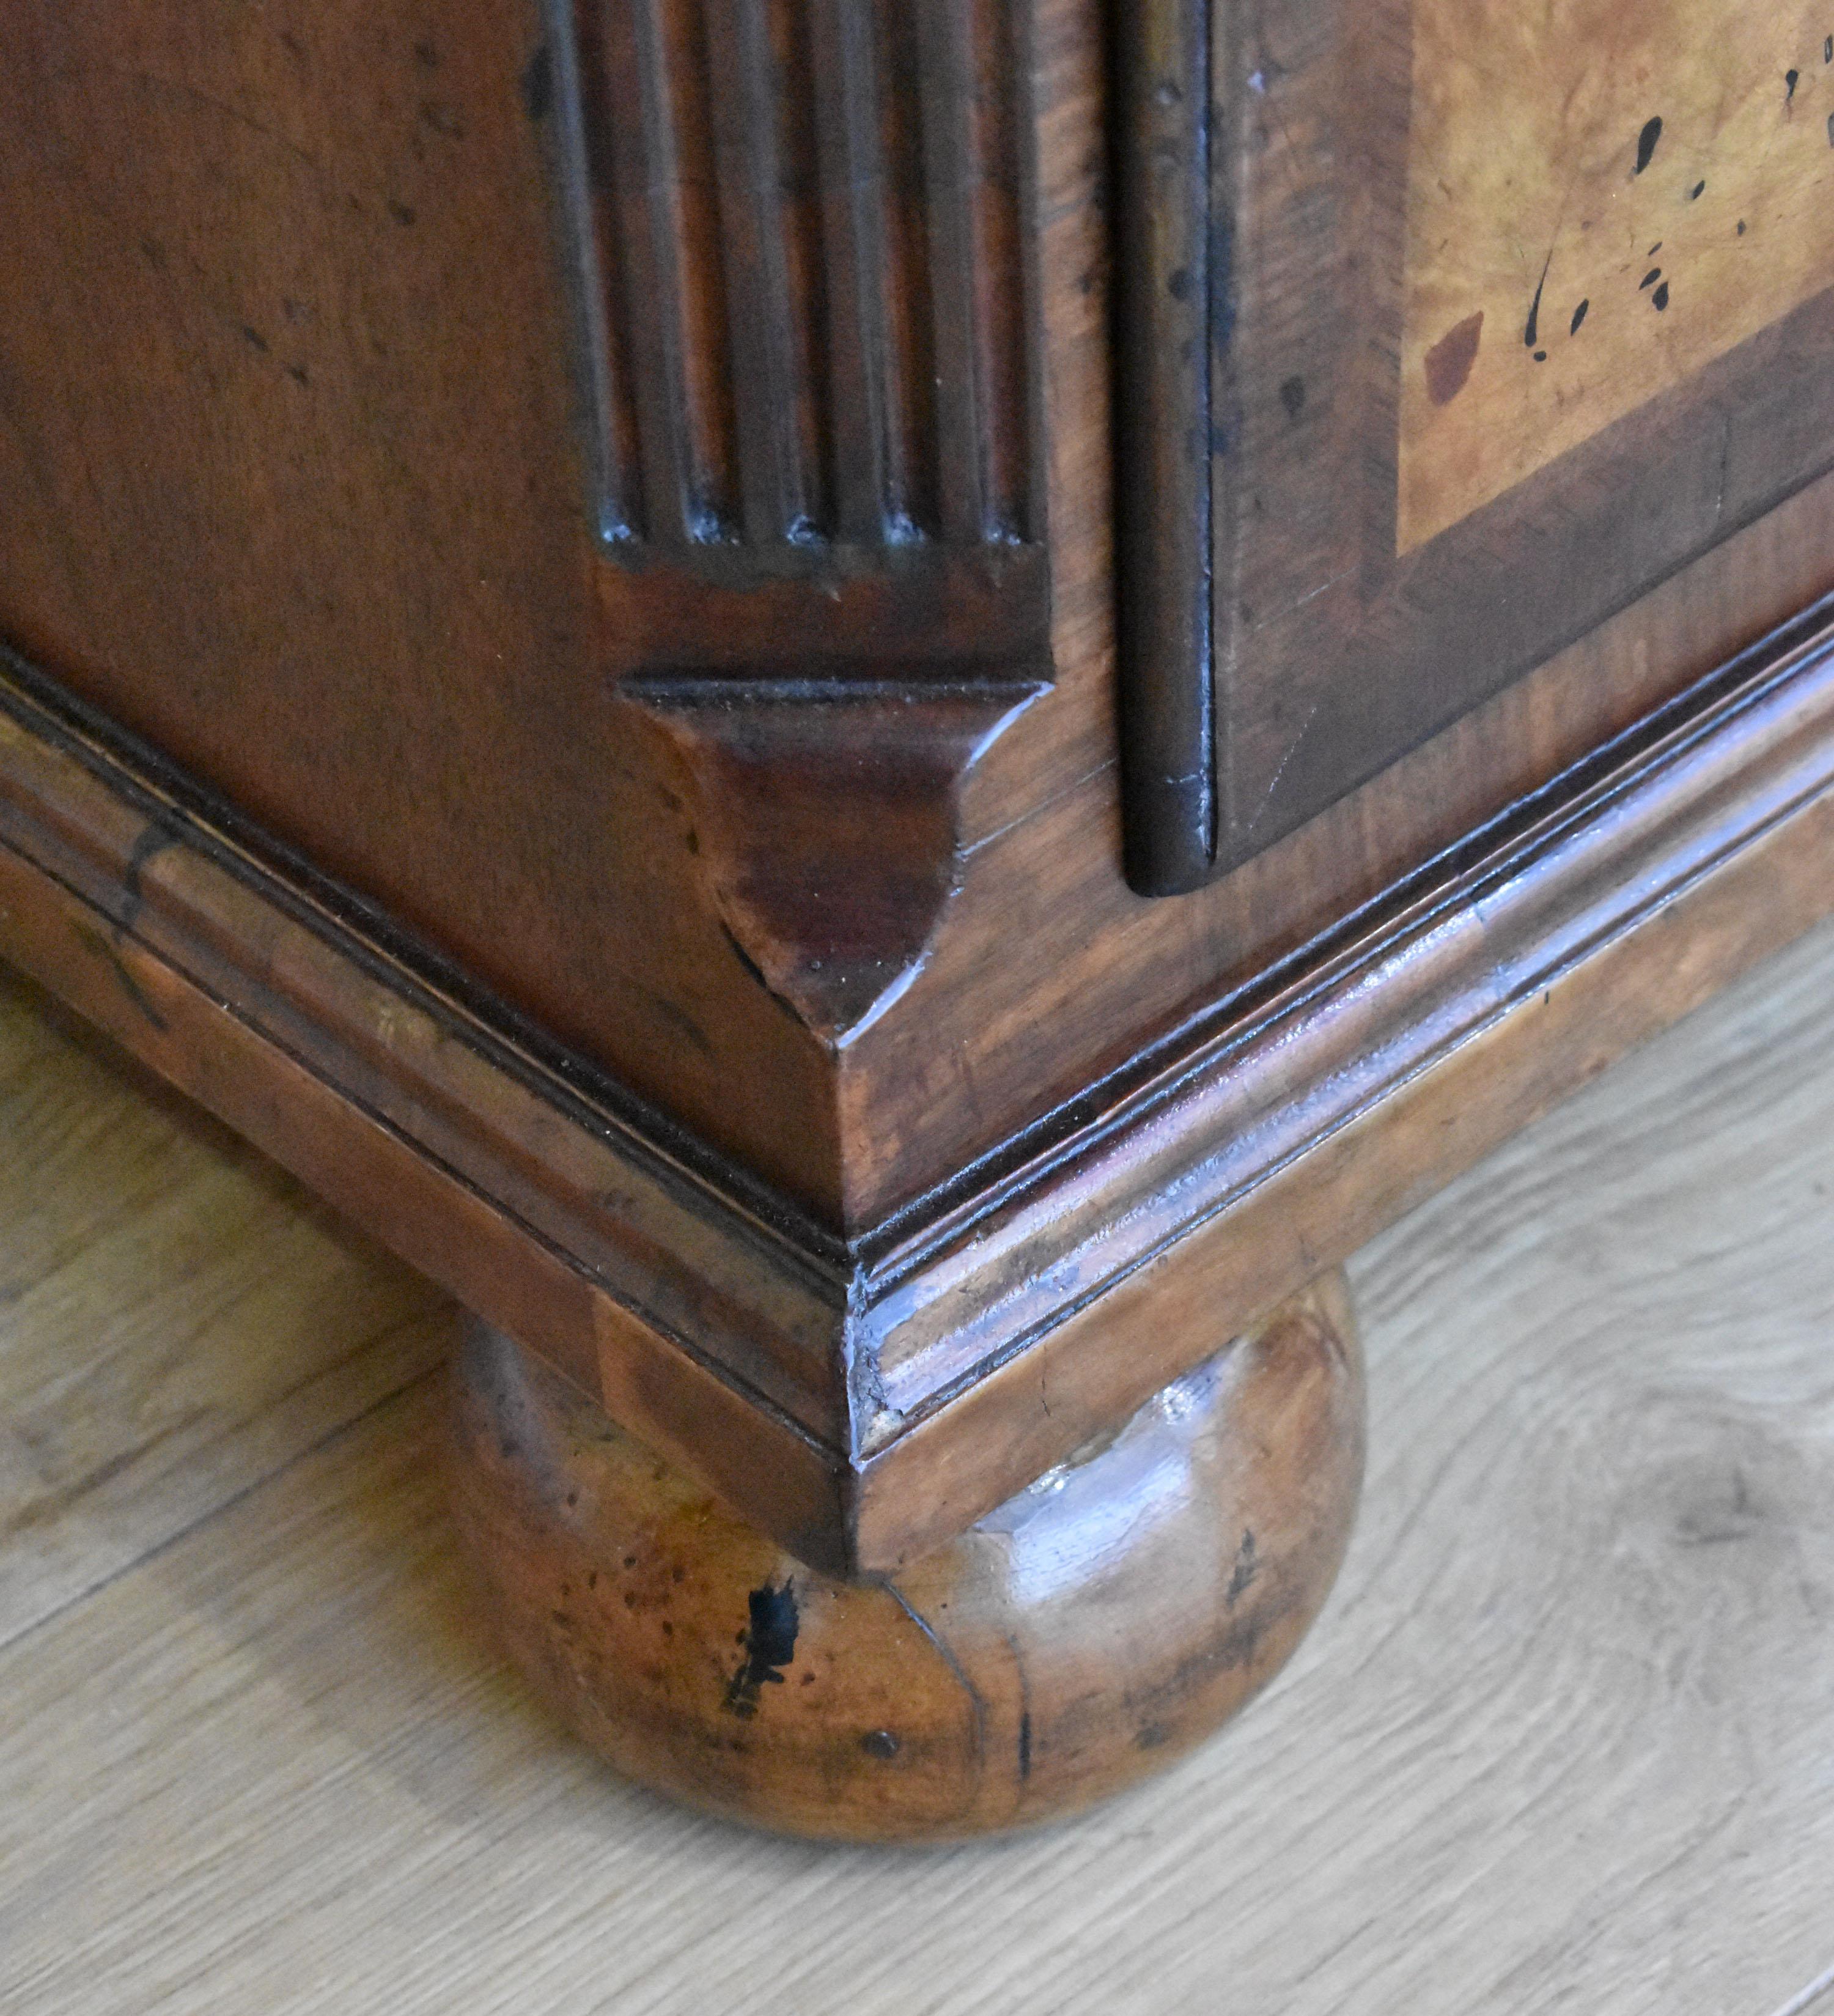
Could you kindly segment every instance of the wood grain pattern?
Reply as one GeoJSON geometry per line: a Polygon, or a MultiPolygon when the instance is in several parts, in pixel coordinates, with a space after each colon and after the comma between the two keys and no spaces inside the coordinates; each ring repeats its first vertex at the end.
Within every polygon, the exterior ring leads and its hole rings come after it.
{"type": "Polygon", "coordinates": [[[501,1332],[477,1327],[456,1361],[451,1458],[455,1513],[494,1631],[533,1687],[582,1739],[631,1778],[704,1810],[805,1838],[886,1843],[962,1840],[1059,1820],[1164,1769],[1235,1712],[1279,1670],[1316,1615],[1340,1564],[1362,1479],[1365,1391],[1354,1315],[1340,1276],[1324,1278],[955,1539],[892,1575],[848,1584],[812,1571],[606,1420],[602,1411],[501,1332]]]}
{"type": "MultiPolygon", "coordinates": [[[[538,1994],[548,2008],[667,2016],[743,2006],[764,2015],[1196,2016],[1228,1998],[1300,2016],[1507,2016],[1575,2006],[1602,2016],[1821,2016],[1830,1967],[1825,1600],[1834,1563],[1826,1340],[1834,1296],[1824,1224],[1834,1188],[1834,946],[1823,934],[1653,1046],[1397,1228],[1358,1262],[1379,1434],[1363,1522],[1321,1633],[1235,1730],[1151,1790],[1048,1836],[918,1858],[768,1841],[664,1807],[602,1771],[538,1710],[473,1634],[429,1454],[438,1409],[429,1384],[384,1406],[0,1654],[0,1993],[22,2016],[142,2016],[149,2006],[322,2016],[384,2005],[407,2016],[493,2016],[538,1994]]],[[[143,1316],[159,1236],[136,1276],[64,1275],[89,1341],[143,1316]]],[[[59,1166],[92,1152],[97,1197],[119,1171],[112,1137],[60,1131],[59,1166]]],[[[49,1243],[80,1245],[88,1219],[56,1205],[49,1243]]],[[[0,1312],[0,1414],[20,1334],[0,1312]]],[[[151,1353],[177,1343],[161,1320],[142,1333],[151,1353]]]]}
{"type": "Polygon", "coordinates": [[[0,744],[0,917],[12,954],[157,1067],[200,1095],[802,1557],[843,1575],[891,1569],[949,1539],[1192,1367],[1217,1328],[1239,1331],[1580,1082],[1827,913],[1834,831],[1834,653],[1813,624],[1767,644],[1441,869],[1226,1017],[1198,1024],[1174,1059],[1149,1059],[1030,1158],[984,1170],[867,1240],[839,1242],[594,1082],[427,986],[321,889],[278,880],[133,751],[45,692],[9,691],[0,744]]]}
{"type": "Polygon", "coordinates": [[[10,974],[0,980],[0,1305],[5,1310],[0,1337],[0,1646],[23,1636],[425,1374],[451,1346],[456,1330],[450,1306],[430,1285],[393,1263],[219,1126],[87,1034],[74,1032],[46,999],[10,974]]]}
{"type": "Polygon", "coordinates": [[[1519,9],[1440,8],[1431,0],[1199,9],[1155,0],[1141,19],[1189,23],[1130,88],[1139,103],[1204,108],[1181,144],[1176,110],[1121,121],[1124,161],[1116,286],[1160,297],[1123,313],[1119,410],[1120,600],[1136,881],[1150,894],[1185,890],[1237,869],[1802,488],[1829,467],[1834,414],[1825,393],[1834,327],[1821,213],[1831,167],[1822,28],[1796,3],[1753,29],[1728,2],[1519,9]],[[1163,323],[1161,342],[1127,342],[1132,315],[1163,323]]]}
{"type": "Polygon", "coordinates": [[[1573,0],[1527,15],[1513,6],[1416,0],[1408,174],[1397,538],[1406,553],[1826,290],[1834,268],[1834,87],[1825,52],[1826,13],[1804,0],[1753,14],[1706,0],[1662,0],[1634,5],[1573,0]]]}
{"type": "MultiPolygon", "coordinates": [[[[0,90],[1,258],[29,278],[0,311],[0,625],[41,662],[234,804],[268,842],[300,851],[395,938],[591,1075],[610,1075],[841,1234],[858,1235],[1074,1103],[1829,589],[1834,486],[1811,484],[1223,881],[1174,905],[1142,902],[1122,880],[1115,747],[1104,13],[1089,0],[1041,0],[1030,19],[1043,523],[1049,535],[1049,687],[973,765],[959,796],[959,870],[896,998],[870,1017],[808,992],[791,1013],[722,908],[759,864],[738,854],[710,869],[689,773],[669,723],[609,690],[642,662],[706,664],[710,641],[793,666],[808,637],[774,602],[742,638],[714,583],[642,611],[599,541],[567,285],[576,243],[563,214],[552,23],[531,5],[458,1],[435,21],[418,0],[267,10],[77,2],[26,9],[0,90]]],[[[1767,443],[1816,444],[1800,390],[1834,381],[1800,344],[1720,436],[1662,425],[1687,481],[1652,480],[1656,505],[1721,531],[1766,499],[1767,443]]],[[[1260,17],[1250,59],[1275,81],[1254,129],[1269,191],[1317,194],[1301,157],[1329,124],[1304,112],[1300,46],[1278,9],[1260,17]]],[[[1234,748],[1241,817],[1319,783],[1304,723],[1314,697],[1299,679],[1234,748]]],[[[828,637],[830,664],[854,677],[922,628],[919,596],[889,596],[828,637]]],[[[1334,405],[1314,385],[1302,423],[1279,401],[1286,365],[1248,417],[1311,470],[1334,405]]],[[[951,588],[952,657],[1032,602],[988,577],[951,588]]],[[[1354,686],[1349,741],[1373,751],[1391,727],[1381,682],[1354,686]]],[[[1275,306],[1337,297],[1329,275],[1296,277],[1275,306]]],[[[1498,626],[1474,621],[1462,663],[1492,664],[1498,626]]],[[[1357,75],[1362,95],[1399,77],[1383,45],[1357,75]]],[[[1434,708],[1469,698],[1410,673],[1400,686],[1434,708]]],[[[1278,353],[1299,325],[1275,318],[1267,339],[1278,353]]],[[[785,940],[779,974],[808,966],[785,940]]]]}

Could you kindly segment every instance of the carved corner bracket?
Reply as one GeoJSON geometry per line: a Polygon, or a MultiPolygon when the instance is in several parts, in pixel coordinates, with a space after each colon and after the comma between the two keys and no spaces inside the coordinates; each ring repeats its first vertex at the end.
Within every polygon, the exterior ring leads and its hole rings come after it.
{"type": "Polygon", "coordinates": [[[575,259],[607,677],[665,728],[692,783],[694,832],[721,920],[764,983],[825,1039],[857,1027],[913,970],[957,876],[956,797],[967,766],[1050,676],[1049,590],[1045,540],[1029,0],[553,0],[558,140],[575,259]]]}
{"type": "Polygon", "coordinates": [[[1040,689],[1012,682],[935,689],[835,682],[818,689],[791,681],[746,682],[650,680],[626,685],[668,732],[693,786],[694,841],[721,918],[743,958],[773,995],[822,1039],[838,1042],[890,1004],[919,969],[937,919],[958,877],[958,786],[976,758],[1040,689]]]}

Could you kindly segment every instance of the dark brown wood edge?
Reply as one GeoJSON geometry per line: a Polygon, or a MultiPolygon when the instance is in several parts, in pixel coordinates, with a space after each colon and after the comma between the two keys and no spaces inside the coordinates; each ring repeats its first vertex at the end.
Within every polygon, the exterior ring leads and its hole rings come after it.
{"type": "Polygon", "coordinates": [[[1069,1134],[840,1255],[658,1150],[310,900],[9,680],[0,685],[0,944],[7,956],[719,1489],[742,1513],[815,1562],[859,1573],[890,1566],[971,1523],[1622,1052],[1834,909],[1834,637],[1819,610],[1484,834],[1226,1014],[1194,1027],[1069,1134]]]}
{"type": "Polygon", "coordinates": [[[1408,553],[1396,548],[1404,221],[1413,83],[1411,2],[1242,9],[1230,0],[1145,0],[1117,13],[1111,34],[1117,623],[1127,880],[1142,895],[1179,894],[1231,873],[1663,584],[1826,473],[1830,430],[1819,410],[1834,299],[1816,296],[1408,553]],[[1307,519],[1308,506],[1286,480],[1296,472],[1358,503],[1330,563],[1272,588],[1255,550],[1307,519]],[[1257,432],[1283,372],[1340,383],[1341,430],[1257,432]],[[1297,324],[1263,297],[1275,272],[1304,304],[1297,324]],[[1643,560],[1627,572],[1613,527],[1638,525],[1643,560]],[[1295,337],[1330,327],[1342,337],[1314,364],[1295,337]],[[1284,156],[1298,133],[1304,172],[1284,156]]]}
{"type": "Polygon", "coordinates": [[[710,1187],[774,1233],[838,1267],[849,1259],[846,1242],[782,1193],[697,1138],[470,976],[356,890],[321,872],[311,860],[250,820],[234,805],[0,639],[0,709],[88,771],[154,825],[168,826],[293,922],[333,940],[354,965],[430,1013],[454,1013],[498,1067],[570,1111],[583,1125],[637,1141],[701,1188],[710,1187]]]}
{"type": "MultiPolygon", "coordinates": [[[[884,1364],[911,1349],[922,1333],[915,1312],[947,1288],[950,1255],[970,1255],[977,1274],[989,1267],[995,1247],[1011,1251],[1015,1280],[1073,1262],[1086,1299],[1156,1256],[1228,1201],[1239,1186],[1267,1179],[1313,1137],[1302,1114],[1337,1125],[1563,971],[1566,963],[1637,923],[1647,908],[1757,835],[1775,800],[1783,816],[1826,781],[1811,735],[1834,732],[1834,630],[1827,630],[1758,696],[1745,696],[1671,739],[1464,871],[1455,894],[1437,892],[1397,916],[1393,912],[1280,989],[1273,1000],[1224,1025],[1037,1165],[983,1193],[873,1277],[876,1311],[912,1310],[885,1330],[884,1364]],[[1091,1245],[1071,1231],[1068,1215],[1085,1210],[1091,1245]],[[1261,1137],[1268,1124],[1300,1129],[1287,1140],[1261,1137]],[[1800,718],[1811,698],[1828,706],[1829,719],[1800,718]],[[889,1285],[904,1269],[916,1286],[901,1298],[889,1285]],[[1090,1267],[1095,1248],[1125,1261],[1090,1267]],[[1343,1040],[1351,1025],[1367,1039],[1354,1049],[1343,1040]],[[1762,783],[1745,765],[1766,758],[1762,783]],[[1447,999],[1449,978],[1465,991],[1447,999]]],[[[957,1388],[931,1380],[921,1407],[945,1406],[957,1388]]],[[[1012,1335],[989,1308],[987,1320],[1010,1352],[1033,1340],[1012,1335]]],[[[950,1349],[967,1344],[969,1330],[951,1323],[950,1349]]],[[[970,1376],[985,1376],[991,1357],[976,1361],[970,1376]]]]}
{"type": "Polygon", "coordinates": [[[1217,821],[1214,689],[1212,362],[1217,344],[1226,344],[1233,255],[1226,210],[1212,212],[1210,0],[1139,0],[1113,11],[1110,31],[1114,100],[1111,125],[1116,265],[1113,287],[1117,662],[1122,733],[1126,875],[1138,894],[1160,896],[1199,887],[1214,873],[1217,821]]]}
{"type": "Polygon", "coordinates": [[[903,1417],[862,1464],[857,1546],[868,1560],[919,1551],[969,1521],[1188,1368],[1188,1355],[1233,1333],[1309,1275],[1347,1258],[1368,1238],[1616,1060],[1834,911],[1834,629],[1821,628],[1739,661],[1710,704],[1659,733],[1627,739],[1617,765],[1398,918],[1388,918],[1264,1011],[1214,1032],[1109,1118],[926,1250],[904,1290],[875,1282],[882,1402],[903,1417]],[[958,1312],[972,1298],[997,1346],[971,1364],[953,1360],[974,1324],[958,1312]],[[945,1343],[919,1341],[924,1311],[954,1302],[945,1343]],[[1022,1312],[1035,1295],[1041,1322],[1027,1335],[1022,1312]]]}

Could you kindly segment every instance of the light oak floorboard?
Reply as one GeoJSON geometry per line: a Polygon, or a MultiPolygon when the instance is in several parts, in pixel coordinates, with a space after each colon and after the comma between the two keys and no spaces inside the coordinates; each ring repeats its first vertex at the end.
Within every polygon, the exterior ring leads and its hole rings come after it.
{"type": "Polygon", "coordinates": [[[439,1361],[455,1319],[432,1287],[381,1255],[236,1138],[54,1014],[41,996],[0,969],[0,1647],[228,1501],[439,1361]]]}
{"type": "Polygon", "coordinates": [[[822,1850],[764,1840],[663,1807],[595,1767],[548,1724],[474,1633],[428,1453],[440,1395],[423,1369],[444,1318],[414,1279],[339,1233],[257,1161],[107,1071],[14,1003],[0,1015],[0,1098],[11,1151],[0,1193],[0,1420],[27,1422],[5,1489],[41,1445],[83,1446],[48,1475],[50,1508],[0,1544],[14,1635],[0,1654],[0,2005],[10,2016],[460,2012],[1030,2016],[1031,2011],[1241,2012],[1241,2016],[1834,2015],[1834,934],[1821,934],[1607,1077],[1375,1245],[1354,1269],[1372,1364],[1373,1456],[1366,1509],[1339,1591],[1292,1669],[1235,1726],[1171,1776],[1088,1820],[1034,1838],[928,1855],[822,1850]]]}

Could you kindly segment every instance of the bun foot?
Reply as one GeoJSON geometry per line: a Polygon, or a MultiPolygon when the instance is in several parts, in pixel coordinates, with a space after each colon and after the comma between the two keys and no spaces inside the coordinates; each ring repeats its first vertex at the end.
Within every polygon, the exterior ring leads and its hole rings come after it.
{"type": "Polygon", "coordinates": [[[1117,1432],[1046,1475],[959,1538],[892,1576],[847,1583],[811,1569],[728,1512],[703,1486],[653,1456],[501,1333],[478,1326],[458,1363],[455,1445],[456,1514],[505,1646],[537,1690],[584,1740],[623,1773],[678,1801],[763,1828],[815,1838],[875,1842],[948,1841],[1062,1817],[1166,1766],[1210,1733],[1279,1669],[1320,1607],[1341,1561],[1361,1477],[1365,1409],[1361,1366],[1344,1283],[1333,1275],[1151,1400],[1117,1432]]]}

